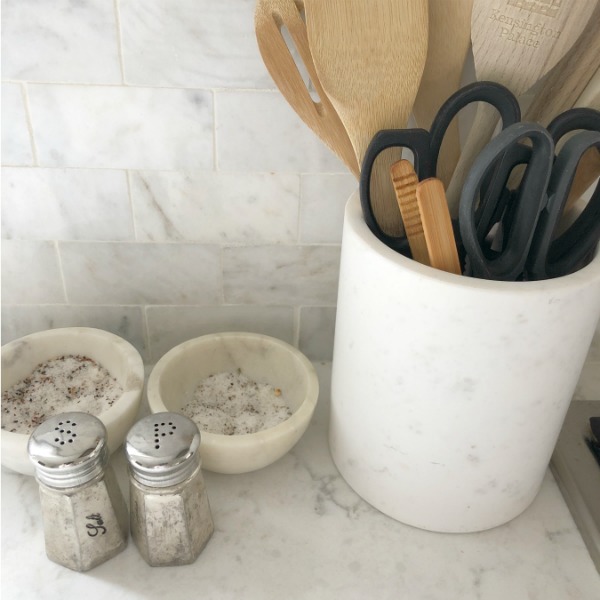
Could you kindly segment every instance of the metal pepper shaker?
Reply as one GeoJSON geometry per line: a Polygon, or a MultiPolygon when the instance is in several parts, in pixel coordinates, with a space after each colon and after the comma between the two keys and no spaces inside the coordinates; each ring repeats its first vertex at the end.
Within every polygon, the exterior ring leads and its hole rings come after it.
{"type": "Polygon", "coordinates": [[[212,535],[214,526],[203,478],[199,451],[200,443],[200,433],[196,424],[191,420],[177,413],[164,412],[150,415],[137,422],[130,430],[126,437],[125,450],[129,463],[130,483],[130,520],[132,537],[144,559],[152,566],[178,565],[189,564],[195,561],[212,535]]]}
{"type": "Polygon", "coordinates": [[[112,469],[108,464],[109,454],[106,439],[107,432],[102,422],[92,415],[81,412],[69,412],[57,415],[46,420],[33,431],[28,442],[29,459],[33,462],[39,487],[43,521],[46,553],[50,560],[76,571],[87,571],[114,556],[126,547],[128,534],[128,518],[127,507],[112,469]]]}

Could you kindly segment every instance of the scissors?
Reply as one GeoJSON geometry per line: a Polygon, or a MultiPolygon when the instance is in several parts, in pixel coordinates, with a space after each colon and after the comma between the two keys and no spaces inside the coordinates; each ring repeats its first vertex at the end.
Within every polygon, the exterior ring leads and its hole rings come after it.
{"type": "Polygon", "coordinates": [[[584,153],[591,147],[600,148],[600,113],[591,109],[578,109],[564,113],[552,122],[548,129],[533,123],[516,123],[504,129],[484,149],[474,163],[466,179],[459,207],[459,223],[461,236],[468,258],[468,271],[472,276],[499,280],[544,279],[566,275],[580,268],[590,260],[600,238],[600,185],[597,185],[586,207],[572,225],[559,237],[554,237],[579,163],[584,153]],[[492,221],[503,211],[504,238],[501,251],[492,252],[482,244],[481,212],[492,221]],[[525,164],[526,168],[519,189],[510,191],[503,185],[516,164],[525,164]],[[564,134],[579,129],[589,129],[576,134],[567,141],[555,158],[555,144],[564,134]],[[477,202],[486,178],[488,183],[481,202],[477,202]],[[531,148],[521,143],[524,139],[530,139],[531,148]]]}
{"type": "Polygon", "coordinates": [[[435,176],[440,149],[446,132],[453,118],[464,108],[474,102],[482,101],[491,104],[500,114],[503,129],[520,121],[520,109],[518,101],[508,88],[494,82],[483,81],[470,84],[457,91],[444,102],[432,123],[430,131],[421,128],[407,129],[389,129],[378,132],[373,138],[364,156],[359,185],[362,212],[366,223],[376,237],[391,248],[405,255],[410,256],[408,241],[405,236],[391,236],[385,233],[378,224],[372,209],[370,190],[370,183],[373,166],[378,155],[387,148],[398,147],[410,149],[414,157],[414,165],[419,181],[435,176]]]}
{"type": "MultiPolygon", "coordinates": [[[[481,194],[481,200],[475,211],[475,222],[477,226],[477,238],[486,257],[491,258],[501,246],[503,231],[514,217],[514,209],[518,190],[509,190],[507,182],[511,173],[518,165],[527,164],[531,155],[531,150],[528,146],[519,143],[511,147],[510,152],[506,152],[502,157],[498,165],[487,178],[484,187],[485,193],[481,194]],[[486,244],[484,240],[489,240],[490,233],[494,234],[491,243],[486,244]]],[[[547,127],[556,147],[562,137],[580,129],[596,131],[600,131],[600,112],[590,108],[574,108],[559,114],[547,127]]]]}

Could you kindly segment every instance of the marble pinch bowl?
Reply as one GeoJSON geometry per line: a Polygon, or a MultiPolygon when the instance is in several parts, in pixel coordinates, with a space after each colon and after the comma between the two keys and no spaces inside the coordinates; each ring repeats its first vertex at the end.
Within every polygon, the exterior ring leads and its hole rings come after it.
{"type": "MultiPolygon", "coordinates": [[[[100,329],[83,327],[67,327],[47,330],[31,334],[2,345],[2,392],[32,373],[38,365],[48,360],[64,355],[82,355],[92,359],[107,369],[123,388],[123,393],[108,409],[96,415],[104,424],[107,430],[109,452],[114,452],[122,443],[127,432],[136,419],[142,396],[144,380],[144,366],[140,354],[129,342],[114,334],[100,329]]],[[[27,448],[29,434],[11,432],[2,428],[1,435],[1,464],[9,469],[27,475],[34,475],[34,469],[28,457],[27,448]]]]}
{"type": "Polygon", "coordinates": [[[207,335],[186,341],[170,350],[157,362],[150,375],[147,387],[148,402],[152,413],[167,411],[181,412],[181,408],[188,402],[199,383],[211,375],[240,370],[243,375],[259,383],[267,383],[281,390],[293,413],[287,420],[273,427],[255,433],[226,435],[201,431],[200,454],[203,468],[215,472],[227,474],[240,474],[260,469],[276,461],[284,455],[296,444],[307,429],[318,399],[319,387],[317,376],[312,364],[299,350],[278,339],[260,334],[240,332],[229,332],[207,335]]]}

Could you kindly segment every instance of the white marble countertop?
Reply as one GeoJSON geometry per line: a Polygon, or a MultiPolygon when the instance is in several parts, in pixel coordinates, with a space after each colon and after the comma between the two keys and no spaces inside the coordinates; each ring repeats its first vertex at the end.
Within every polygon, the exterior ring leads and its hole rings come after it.
{"type": "MultiPolygon", "coordinates": [[[[210,542],[193,566],[152,568],[144,562],[131,540],[125,552],[87,573],[72,572],[46,560],[37,485],[32,478],[3,471],[2,476],[2,599],[9,600],[20,598],[152,599],[156,598],[251,599],[304,599],[517,600],[596,600],[600,595],[600,578],[550,472],[533,504],[519,517],[503,526],[478,534],[437,534],[408,527],[385,516],[360,499],[338,474],[329,454],[327,438],[330,364],[318,364],[322,392],[315,417],[305,436],[289,454],[268,468],[250,474],[230,476],[204,472],[216,529],[210,542]]],[[[120,450],[112,461],[124,492],[128,492],[125,462],[120,450]]]]}

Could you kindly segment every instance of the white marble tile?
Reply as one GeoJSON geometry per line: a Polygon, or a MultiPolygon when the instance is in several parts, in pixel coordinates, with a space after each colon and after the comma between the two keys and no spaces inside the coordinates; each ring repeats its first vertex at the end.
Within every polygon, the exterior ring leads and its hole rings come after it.
{"type": "Polygon", "coordinates": [[[151,354],[151,361],[155,362],[171,348],[189,339],[203,335],[231,331],[247,331],[269,335],[293,344],[293,308],[278,306],[225,305],[227,306],[150,306],[146,308],[151,354]]]}
{"type": "Polygon", "coordinates": [[[250,303],[269,305],[334,305],[336,301],[340,251],[338,246],[254,246],[256,247],[224,248],[223,267],[225,303],[250,303]]]}
{"type": "Polygon", "coordinates": [[[228,171],[274,171],[347,173],[348,171],[343,164],[297,115],[279,92],[219,92],[215,93],[216,114],[217,163],[220,169],[228,171]]]}
{"type": "Polygon", "coordinates": [[[188,244],[144,244],[109,242],[60,242],[59,246],[68,300],[76,304],[219,304],[222,296],[221,286],[220,251],[217,247],[188,244]]]}
{"type": "Polygon", "coordinates": [[[312,360],[321,360],[332,361],[336,311],[335,307],[301,307],[300,312],[299,343],[299,349],[312,360]]]}
{"type": "Polygon", "coordinates": [[[150,169],[208,169],[213,167],[213,107],[212,94],[207,91],[147,88],[87,86],[66,86],[33,84],[28,87],[33,128],[40,165],[45,166],[150,169]]]}
{"type": "Polygon", "coordinates": [[[274,88],[273,83],[259,54],[254,31],[254,0],[181,0],[174,2],[167,0],[120,0],[120,11],[126,83],[166,86],[209,88],[274,88]]]}
{"type": "Polygon", "coordinates": [[[345,205],[352,192],[357,189],[358,183],[352,174],[305,174],[301,179],[300,241],[306,243],[341,243],[344,212],[345,205]]]}
{"type": "Polygon", "coordinates": [[[114,3],[101,0],[86,0],[75,2],[68,0],[54,0],[50,2],[40,2],[36,0],[5,0],[2,4],[3,35],[2,78],[31,81],[89,83],[121,83],[117,33],[117,26],[114,3]]]}
{"type": "Polygon", "coordinates": [[[54,242],[10,240],[2,240],[2,304],[11,304],[64,303],[66,299],[63,288],[57,252],[54,242]]]}
{"type": "Polygon", "coordinates": [[[297,175],[287,174],[276,174],[197,172],[192,173],[143,171],[130,173],[131,190],[136,224],[137,239],[144,241],[176,241],[187,240],[226,244],[288,243],[297,241],[299,192],[299,179],[297,175]]]}
{"type": "Polygon", "coordinates": [[[39,331],[56,328],[67,327],[93,327],[109,331],[125,339],[135,346],[145,361],[150,360],[146,342],[144,317],[142,308],[138,306],[111,306],[35,305],[27,306],[3,305],[2,310],[2,344],[20,337],[39,331]]]}
{"type": "Polygon", "coordinates": [[[19,84],[2,83],[1,90],[2,97],[1,130],[1,152],[3,165],[32,165],[34,161],[27,121],[27,117],[22,88],[19,84]]]}
{"type": "Polygon", "coordinates": [[[10,239],[108,240],[130,240],[134,238],[132,213],[125,172],[112,170],[17,168],[3,168],[2,173],[2,237],[10,239]]]}

